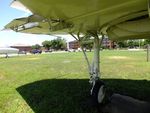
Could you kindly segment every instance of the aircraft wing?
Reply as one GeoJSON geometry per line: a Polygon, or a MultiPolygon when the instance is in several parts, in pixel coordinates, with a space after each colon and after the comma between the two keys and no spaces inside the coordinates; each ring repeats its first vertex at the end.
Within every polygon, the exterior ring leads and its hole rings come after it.
{"type": "Polygon", "coordinates": [[[149,0],[87,0],[33,0],[14,0],[11,5],[15,8],[26,10],[31,12],[35,15],[21,19],[17,19],[12,21],[12,22],[5,26],[5,28],[10,28],[15,31],[20,32],[39,34],[53,34],[72,33],[76,34],[80,32],[80,33],[85,34],[88,32],[93,31],[97,31],[104,34],[108,35],[110,39],[115,40],[129,39],[144,38],[148,38],[150,35],[150,31],[149,8],[149,4],[150,4],[149,0]],[[32,26],[30,26],[26,27],[26,24],[31,24],[32,22],[32,26]]]}
{"type": "Polygon", "coordinates": [[[17,26],[25,23],[26,23],[26,18],[18,18],[20,19],[16,19],[12,21],[4,27],[6,28],[4,29],[10,29],[14,30],[14,27],[19,27],[17,26]]]}
{"type": "Polygon", "coordinates": [[[17,32],[21,32],[35,34],[39,34],[37,33],[44,34],[48,34],[49,32],[50,31],[46,28],[48,27],[47,24],[40,22],[36,22],[32,21],[28,22],[28,18],[18,18],[20,19],[16,19],[12,21],[4,27],[6,28],[4,29],[9,29],[13,30],[17,32]]]}
{"type": "Polygon", "coordinates": [[[30,15],[32,16],[21,18],[15,19],[5,26],[5,29],[10,29],[15,31],[18,32],[28,33],[33,34],[47,34],[47,35],[51,34],[51,31],[53,31],[52,34],[59,34],[61,31],[61,34],[64,34],[65,32],[69,32],[68,30],[64,28],[66,26],[63,26],[63,23],[59,23],[57,20],[53,20],[49,21],[49,20],[37,15],[30,15]],[[58,33],[57,30],[54,29],[58,29],[58,33]]]}

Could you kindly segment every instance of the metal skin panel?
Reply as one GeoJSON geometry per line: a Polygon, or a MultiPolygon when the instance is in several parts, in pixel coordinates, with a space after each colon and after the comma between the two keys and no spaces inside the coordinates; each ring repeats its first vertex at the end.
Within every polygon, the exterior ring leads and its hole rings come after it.
{"type": "Polygon", "coordinates": [[[0,54],[7,54],[18,53],[19,51],[19,49],[13,48],[0,48],[0,54]]]}
{"type": "Polygon", "coordinates": [[[10,23],[5,26],[5,29],[12,29],[13,31],[13,28],[18,26],[19,25],[25,24],[27,20],[27,18],[18,18],[20,19],[16,19],[10,22],[10,23]]]}
{"type": "Polygon", "coordinates": [[[118,24],[113,26],[109,28],[107,32],[109,37],[110,37],[114,40],[120,40],[133,39],[137,38],[138,39],[146,39],[150,37],[150,19],[141,19],[139,20],[131,21],[118,24]]]}
{"type": "MultiPolygon", "coordinates": [[[[45,23],[44,24],[42,20],[41,23],[40,21],[41,27],[28,29],[20,32],[39,34],[58,34],[71,33],[69,32],[76,34],[79,32],[83,34],[85,34],[89,31],[97,31],[100,33],[104,34],[108,34],[109,38],[117,40],[123,39],[140,38],[144,38],[142,37],[135,37],[142,34],[139,32],[136,33],[129,36],[128,34],[121,32],[110,33],[112,28],[111,27],[118,24],[126,22],[128,20],[136,18],[141,16],[142,14],[141,13],[149,15],[148,14],[148,0],[87,0],[36,0],[15,0],[21,3],[29,10],[34,14],[38,15],[43,18],[43,19],[45,23]],[[47,20],[59,20],[60,22],[55,25],[53,25],[49,26],[49,21],[47,20]],[[118,35],[118,33],[122,33],[123,36],[118,35]]],[[[6,28],[11,27],[11,23],[8,27],[6,28]]],[[[17,21],[13,21],[12,24],[13,22],[15,23],[17,21]]],[[[149,35],[149,32],[148,34],[145,35],[149,35]]],[[[149,19],[148,16],[147,19],[149,19]]],[[[144,22],[143,25],[145,24],[144,22]]]]}

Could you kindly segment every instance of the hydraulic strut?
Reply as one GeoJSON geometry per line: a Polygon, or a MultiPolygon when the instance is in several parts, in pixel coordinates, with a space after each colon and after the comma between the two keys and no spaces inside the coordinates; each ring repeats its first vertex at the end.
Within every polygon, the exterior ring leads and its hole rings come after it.
{"type": "MultiPolygon", "coordinates": [[[[90,63],[86,53],[83,47],[81,46],[82,51],[84,55],[84,57],[87,63],[89,72],[90,78],[89,82],[93,85],[96,83],[94,82],[100,78],[100,48],[102,44],[102,41],[104,37],[104,35],[102,35],[102,37],[99,36],[97,32],[95,33],[90,33],[91,36],[94,37],[94,53],[93,60],[91,64],[90,63]]],[[[70,33],[72,37],[73,36],[78,42],[79,40],[80,46],[82,42],[84,40],[86,36],[80,37],[80,35],[75,36],[74,34],[70,33]]]]}

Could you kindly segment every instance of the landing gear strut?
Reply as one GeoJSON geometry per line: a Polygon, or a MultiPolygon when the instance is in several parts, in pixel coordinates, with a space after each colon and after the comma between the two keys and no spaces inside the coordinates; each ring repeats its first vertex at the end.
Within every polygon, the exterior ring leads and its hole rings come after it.
{"type": "MultiPolygon", "coordinates": [[[[93,32],[95,33],[90,33],[89,32],[90,36],[94,37],[94,53],[93,60],[91,64],[90,63],[86,54],[85,50],[84,50],[82,46],[81,49],[82,49],[86,62],[87,62],[90,78],[89,82],[93,85],[91,86],[93,86],[91,90],[91,95],[92,93],[92,91],[96,81],[99,80],[100,76],[100,47],[101,47],[104,36],[103,34],[101,38],[97,32],[93,32]]],[[[79,42],[81,46],[81,42],[86,38],[86,36],[80,37],[79,32],[77,36],[73,35],[75,34],[70,33],[78,42],[79,40],[79,42]]]]}

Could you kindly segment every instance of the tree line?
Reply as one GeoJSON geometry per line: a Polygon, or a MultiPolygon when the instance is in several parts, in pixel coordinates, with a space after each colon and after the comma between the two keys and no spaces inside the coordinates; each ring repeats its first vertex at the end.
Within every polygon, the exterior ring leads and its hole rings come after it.
{"type": "Polygon", "coordinates": [[[120,41],[116,42],[119,49],[120,48],[138,48],[136,47],[141,48],[146,48],[147,44],[150,44],[150,39],[141,39],[139,40],[130,40],[120,41]]]}
{"type": "MultiPolygon", "coordinates": [[[[66,40],[59,37],[58,38],[51,40],[46,40],[42,42],[42,46],[47,50],[49,51],[50,50],[66,50],[67,48],[67,44],[66,40]]],[[[115,46],[113,47],[118,48],[138,48],[136,47],[141,48],[145,48],[147,44],[150,44],[150,39],[145,39],[147,40],[128,40],[115,42],[115,46]]],[[[80,43],[80,47],[81,46],[86,49],[89,49],[91,51],[92,49],[94,44],[93,43],[93,39],[86,38],[80,43]]],[[[41,46],[38,44],[36,44],[32,46],[32,49],[41,49],[41,46]]],[[[102,44],[102,48],[106,48],[106,49],[109,47],[103,47],[103,46],[102,44]]]]}
{"type": "MultiPolygon", "coordinates": [[[[65,39],[59,38],[55,38],[57,39],[50,40],[46,40],[42,42],[42,46],[47,50],[66,50],[67,48],[67,43],[65,39]]],[[[91,50],[93,47],[93,40],[85,39],[85,41],[84,39],[80,45],[84,48],[91,50]]],[[[36,45],[32,45],[32,49],[41,49],[41,46],[38,44],[34,44],[36,45]]]]}
{"type": "MultiPolygon", "coordinates": [[[[53,50],[51,49],[56,50],[65,50],[67,47],[66,40],[61,38],[57,38],[57,39],[50,40],[46,40],[42,42],[42,46],[47,50],[53,50]]],[[[36,44],[32,46],[32,49],[41,49],[41,46],[38,44],[36,44]]]]}

